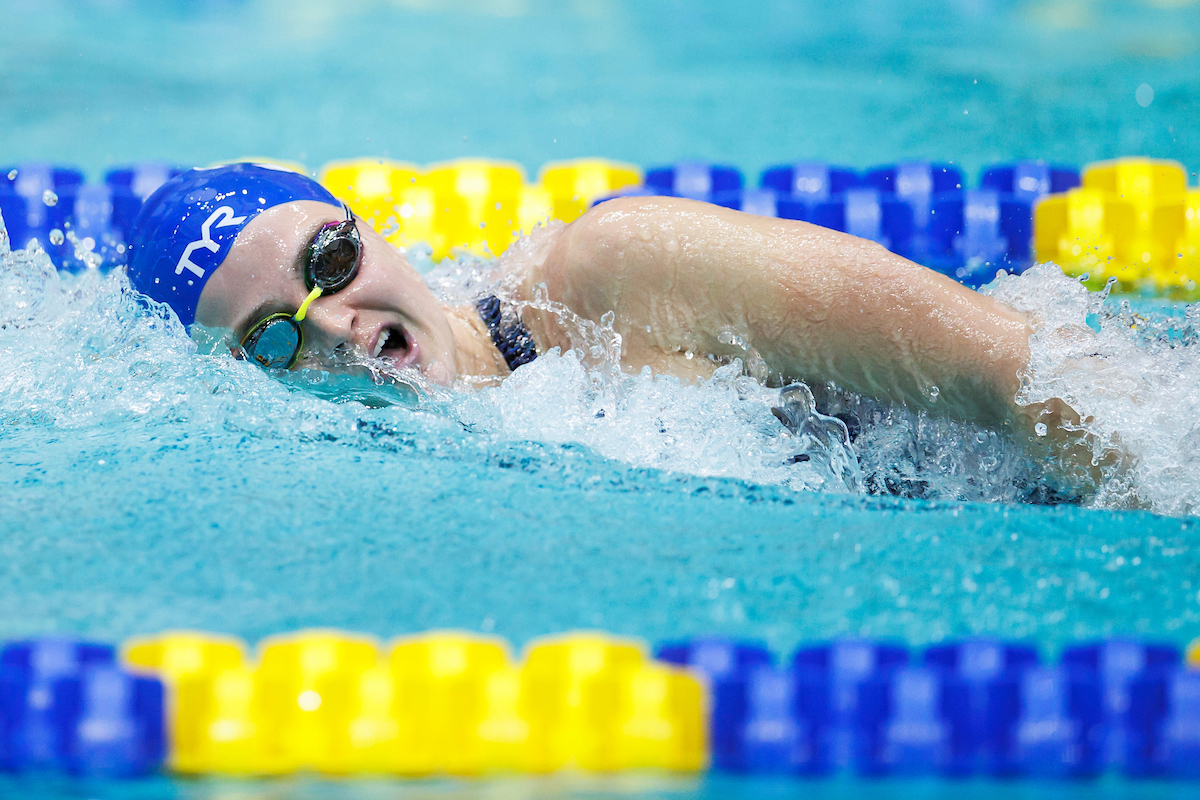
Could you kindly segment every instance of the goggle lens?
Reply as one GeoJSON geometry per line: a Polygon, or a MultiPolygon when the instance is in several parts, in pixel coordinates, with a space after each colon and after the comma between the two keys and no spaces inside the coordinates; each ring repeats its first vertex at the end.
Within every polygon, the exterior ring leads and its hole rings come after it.
{"type": "Polygon", "coordinates": [[[357,274],[361,253],[361,240],[353,216],[342,223],[329,223],[319,232],[311,245],[305,275],[305,279],[309,289],[320,287],[325,294],[335,293],[349,284],[357,274]]]}
{"type": "Polygon", "coordinates": [[[243,341],[242,348],[248,358],[263,367],[270,369],[288,369],[294,364],[302,345],[302,336],[300,326],[287,314],[276,314],[265,319],[252,329],[243,341]]]}

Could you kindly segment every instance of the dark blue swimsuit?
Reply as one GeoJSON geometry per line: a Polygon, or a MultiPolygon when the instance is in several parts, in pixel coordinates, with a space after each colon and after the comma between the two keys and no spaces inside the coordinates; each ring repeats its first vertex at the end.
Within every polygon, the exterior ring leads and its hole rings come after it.
{"type": "Polygon", "coordinates": [[[479,299],[476,304],[481,317],[488,326],[493,342],[503,356],[510,370],[515,370],[519,367],[532,361],[537,357],[536,349],[530,332],[520,319],[519,314],[511,307],[503,305],[495,295],[479,299]]]}

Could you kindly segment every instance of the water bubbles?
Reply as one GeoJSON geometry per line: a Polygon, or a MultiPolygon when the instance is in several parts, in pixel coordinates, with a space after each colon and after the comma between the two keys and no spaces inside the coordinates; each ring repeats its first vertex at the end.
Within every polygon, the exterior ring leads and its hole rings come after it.
{"type": "Polygon", "coordinates": [[[931,401],[936,403],[940,395],[940,389],[937,385],[932,385],[929,390],[929,396],[931,401]]]}
{"type": "Polygon", "coordinates": [[[1036,424],[1034,429],[1037,436],[1041,437],[1045,437],[1048,432],[1047,424],[1040,422],[1036,424]]]}
{"type": "Polygon", "coordinates": [[[44,204],[49,207],[53,207],[57,205],[59,199],[57,194],[53,190],[48,189],[43,192],[42,199],[44,204]]]}
{"type": "Polygon", "coordinates": [[[1147,83],[1142,83],[1137,88],[1135,92],[1135,99],[1138,105],[1144,108],[1150,107],[1155,97],[1154,89],[1147,83]]]}
{"type": "MultiPolygon", "coordinates": [[[[81,241],[75,231],[70,230],[69,225],[65,237],[72,246],[74,258],[88,269],[99,269],[105,261],[102,254],[95,252],[96,241],[91,237],[85,237],[81,241]]],[[[118,247],[118,252],[122,252],[118,247]]]]}
{"type": "Polygon", "coordinates": [[[14,169],[10,170],[7,176],[8,180],[13,181],[17,178],[18,174],[18,170],[14,168],[14,169]]]}
{"type": "Polygon", "coordinates": [[[49,231],[49,241],[55,246],[63,244],[65,238],[62,230],[56,228],[49,231]]]}
{"type": "Polygon", "coordinates": [[[736,331],[730,328],[725,328],[718,333],[718,341],[724,345],[736,348],[743,351],[750,350],[742,336],[736,331]]]}

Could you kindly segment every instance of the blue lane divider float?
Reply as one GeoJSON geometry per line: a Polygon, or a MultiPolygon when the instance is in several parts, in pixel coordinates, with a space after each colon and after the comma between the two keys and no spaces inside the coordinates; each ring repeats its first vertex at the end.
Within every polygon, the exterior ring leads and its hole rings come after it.
{"type": "Polygon", "coordinates": [[[907,666],[884,672],[879,672],[861,682],[857,689],[857,763],[860,771],[869,775],[896,775],[937,773],[947,769],[957,750],[955,732],[946,712],[953,705],[952,686],[938,671],[927,667],[907,666]]]}
{"type": "Polygon", "coordinates": [[[169,179],[183,173],[185,169],[162,162],[142,162],[142,163],[110,169],[105,175],[105,185],[117,189],[127,190],[142,201],[146,199],[158,188],[169,179]]]}
{"type": "Polygon", "coordinates": [[[58,268],[76,269],[88,266],[88,252],[93,264],[115,265],[123,263],[124,247],[131,227],[145,198],[170,177],[181,172],[180,168],[149,162],[110,170],[101,186],[85,184],[82,172],[75,168],[37,163],[0,167],[0,214],[4,219],[12,247],[23,248],[36,239],[58,268]]]}
{"type": "Polygon", "coordinates": [[[873,188],[856,188],[812,205],[807,218],[799,217],[815,224],[841,231],[873,241],[902,256],[909,257],[912,252],[912,243],[916,227],[912,206],[902,200],[873,188]]]}
{"type": "Polygon", "coordinates": [[[130,674],[117,667],[112,645],[56,639],[7,643],[0,653],[0,767],[6,771],[55,770],[80,775],[107,777],[136,777],[156,771],[165,758],[163,686],[156,678],[130,674]]]}
{"type": "Polygon", "coordinates": [[[74,167],[36,162],[0,167],[0,188],[10,190],[19,195],[27,197],[42,197],[46,191],[58,192],[83,185],[85,181],[82,171],[74,167]]]}
{"type": "Polygon", "coordinates": [[[1128,775],[1139,777],[1164,777],[1194,779],[1200,778],[1200,672],[1168,668],[1149,669],[1130,683],[1126,731],[1125,770],[1128,775]]]}
{"type": "Polygon", "coordinates": [[[12,248],[25,248],[35,239],[60,269],[76,269],[87,265],[85,260],[76,255],[76,245],[90,239],[82,249],[95,254],[98,263],[120,263],[131,226],[143,201],[127,190],[96,185],[82,185],[65,188],[56,193],[52,205],[47,205],[42,196],[27,197],[0,189],[0,213],[4,219],[12,248]]]}
{"type": "MultiPolygon", "coordinates": [[[[84,250],[93,252],[101,259],[110,263],[119,260],[143,201],[129,190],[121,187],[85,185],[59,199],[69,211],[67,219],[76,241],[84,244],[84,250]]],[[[62,268],[79,268],[87,265],[75,253],[75,244],[67,237],[56,260],[62,268]]]]}
{"type": "Polygon", "coordinates": [[[1001,195],[994,190],[980,189],[941,194],[933,199],[926,236],[923,263],[968,285],[979,286],[991,280],[999,267],[1013,272],[1021,272],[1031,264],[1032,222],[1032,204],[1028,199],[1001,195]]]}
{"type": "Polygon", "coordinates": [[[710,198],[711,202],[729,208],[761,216],[774,217],[783,217],[778,207],[781,197],[777,192],[767,189],[744,189],[735,191],[716,194],[710,198]]]}
{"type": "Polygon", "coordinates": [[[827,727],[829,762],[838,769],[850,766],[858,753],[857,731],[860,723],[859,685],[873,675],[889,672],[908,663],[909,654],[906,648],[898,644],[853,640],[845,640],[798,649],[793,656],[791,666],[799,689],[827,693],[827,702],[810,704],[810,709],[825,713],[825,718],[810,713],[807,724],[827,727]]]}
{"type": "Polygon", "coordinates": [[[1073,167],[1058,165],[1052,165],[1036,161],[1024,161],[997,165],[985,168],[981,176],[979,188],[993,190],[1001,194],[1012,195],[1030,201],[1051,193],[1062,193],[1079,186],[1081,182],[1079,171],[1073,167]]]}
{"type": "Polygon", "coordinates": [[[0,186],[0,214],[3,218],[8,234],[10,245],[13,249],[27,247],[32,240],[37,239],[45,249],[51,250],[51,231],[63,229],[70,211],[68,203],[59,203],[57,192],[51,205],[47,205],[42,196],[29,197],[0,186]]]}
{"type": "Polygon", "coordinates": [[[33,239],[38,239],[46,249],[50,247],[49,234],[51,230],[63,228],[71,211],[68,203],[59,203],[62,194],[71,194],[85,183],[83,173],[76,168],[40,163],[27,163],[13,166],[0,167],[0,213],[4,218],[12,247],[25,247],[33,239]]]}
{"type": "Polygon", "coordinates": [[[761,175],[759,186],[782,195],[787,195],[810,203],[824,200],[862,185],[861,180],[857,173],[849,168],[813,162],[807,162],[768,168],[761,175]]]}
{"type": "Polygon", "coordinates": [[[1180,664],[1181,656],[1179,648],[1169,644],[1145,643],[1127,639],[1116,639],[1070,647],[1063,651],[1062,660],[1063,665],[1095,674],[1100,682],[1103,698],[1103,711],[1105,726],[1105,757],[1109,764],[1125,765],[1130,744],[1128,726],[1131,683],[1145,672],[1172,668],[1180,664]]]}
{"type": "Polygon", "coordinates": [[[616,197],[653,195],[689,197],[760,215],[806,221],[875,241],[896,253],[930,267],[974,288],[992,280],[999,269],[1018,274],[1032,264],[1033,207],[1041,196],[1080,185],[1076,169],[1037,162],[1017,162],[986,167],[978,188],[967,188],[962,171],[950,164],[915,162],[883,166],[858,173],[846,167],[809,162],[771,167],[762,172],[758,189],[743,188],[741,174],[731,167],[688,162],[647,170],[645,184],[599,199],[597,203],[616,197]]]}
{"type": "Polygon", "coordinates": [[[951,164],[912,162],[873,168],[863,175],[863,184],[874,188],[882,194],[892,197],[912,209],[913,232],[907,244],[907,252],[902,254],[920,263],[932,262],[938,253],[939,249],[933,237],[933,204],[936,197],[951,192],[958,192],[963,189],[964,181],[962,172],[951,164]]]}
{"type": "Polygon", "coordinates": [[[723,165],[712,165],[699,162],[680,162],[672,166],[655,168],[645,171],[644,183],[647,188],[669,192],[677,196],[705,200],[717,195],[742,190],[744,181],[742,174],[737,168],[723,165]]]}
{"type": "Polygon", "coordinates": [[[832,767],[825,731],[831,711],[829,685],[811,670],[790,671],[765,664],[753,669],[746,678],[746,713],[739,730],[742,753],[741,769],[748,772],[793,773],[815,776],[829,773],[832,767]]]}
{"type": "Polygon", "coordinates": [[[843,641],[799,649],[786,666],[777,666],[761,643],[705,639],[660,646],[661,659],[691,667],[708,676],[711,688],[712,765],[715,769],[743,773],[823,774],[846,768],[862,775],[917,775],[1064,778],[1091,778],[1109,770],[1135,777],[1200,778],[1200,671],[1187,671],[1180,664],[1180,650],[1173,645],[1117,639],[1068,648],[1057,665],[1040,664],[1036,649],[1026,644],[980,639],[926,647],[918,663],[910,663],[908,650],[885,642],[843,641]]]}
{"type": "Polygon", "coordinates": [[[962,775],[1004,772],[1004,757],[995,740],[996,733],[991,724],[994,715],[991,685],[1005,675],[1014,674],[1038,665],[1037,649],[1027,645],[986,639],[978,639],[959,643],[931,646],[924,651],[923,662],[925,666],[939,671],[947,690],[942,710],[950,726],[949,751],[943,765],[945,774],[962,775]]]}
{"type": "Polygon", "coordinates": [[[1062,667],[1037,666],[1021,671],[1010,672],[997,679],[990,688],[993,695],[987,723],[994,736],[994,749],[998,757],[994,773],[1002,776],[1057,777],[1094,777],[1103,770],[1103,732],[1102,695],[1097,677],[1093,674],[1062,667]]]}

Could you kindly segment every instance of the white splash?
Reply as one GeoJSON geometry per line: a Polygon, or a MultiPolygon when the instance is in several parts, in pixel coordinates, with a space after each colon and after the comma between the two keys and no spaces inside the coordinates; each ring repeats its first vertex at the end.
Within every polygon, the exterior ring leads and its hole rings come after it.
{"type": "Polygon", "coordinates": [[[1050,264],[1035,267],[1019,277],[1003,277],[988,288],[988,294],[1030,315],[1036,329],[1031,341],[1032,359],[1017,401],[1027,404],[1058,397],[1078,413],[1095,462],[1120,460],[1120,466],[1105,470],[1106,476],[1091,503],[1103,507],[1144,507],[1162,514],[1183,516],[1200,513],[1200,349],[1196,325],[1200,322],[1200,305],[1176,306],[1154,314],[1137,313],[1128,301],[1105,303],[1102,294],[1091,292],[1050,264]]]}
{"type": "MultiPolygon", "coordinates": [[[[626,469],[651,469],[809,490],[898,494],[913,497],[1009,502],[1061,500],[1054,478],[1024,449],[995,431],[942,420],[819,387],[768,388],[747,375],[740,360],[723,366],[707,381],[692,385],[647,372],[624,374],[616,367],[620,344],[609,319],[596,326],[559,309],[573,334],[573,350],[545,354],[496,387],[438,393],[414,376],[395,376],[369,358],[348,359],[366,378],[302,370],[282,382],[218,349],[202,353],[169,311],[133,292],[122,273],[93,270],[59,275],[39,248],[11,252],[0,234],[0,425],[80,432],[121,424],[134,435],[170,440],[216,428],[283,440],[338,441],[374,447],[363,427],[385,424],[430,447],[463,446],[476,453],[517,441],[583,448],[626,469]]],[[[1031,314],[1036,323],[1031,364],[1020,402],[1060,397],[1080,413],[1096,456],[1117,448],[1127,457],[1084,502],[1101,507],[1139,506],[1172,515],[1200,514],[1200,347],[1193,346],[1200,313],[1195,307],[1147,317],[1103,302],[1050,265],[996,281],[987,292],[1031,314]]],[[[435,291],[476,293],[499,280],[489,263],[465,259],[444,265],[426,276],[435,291]]]]}

